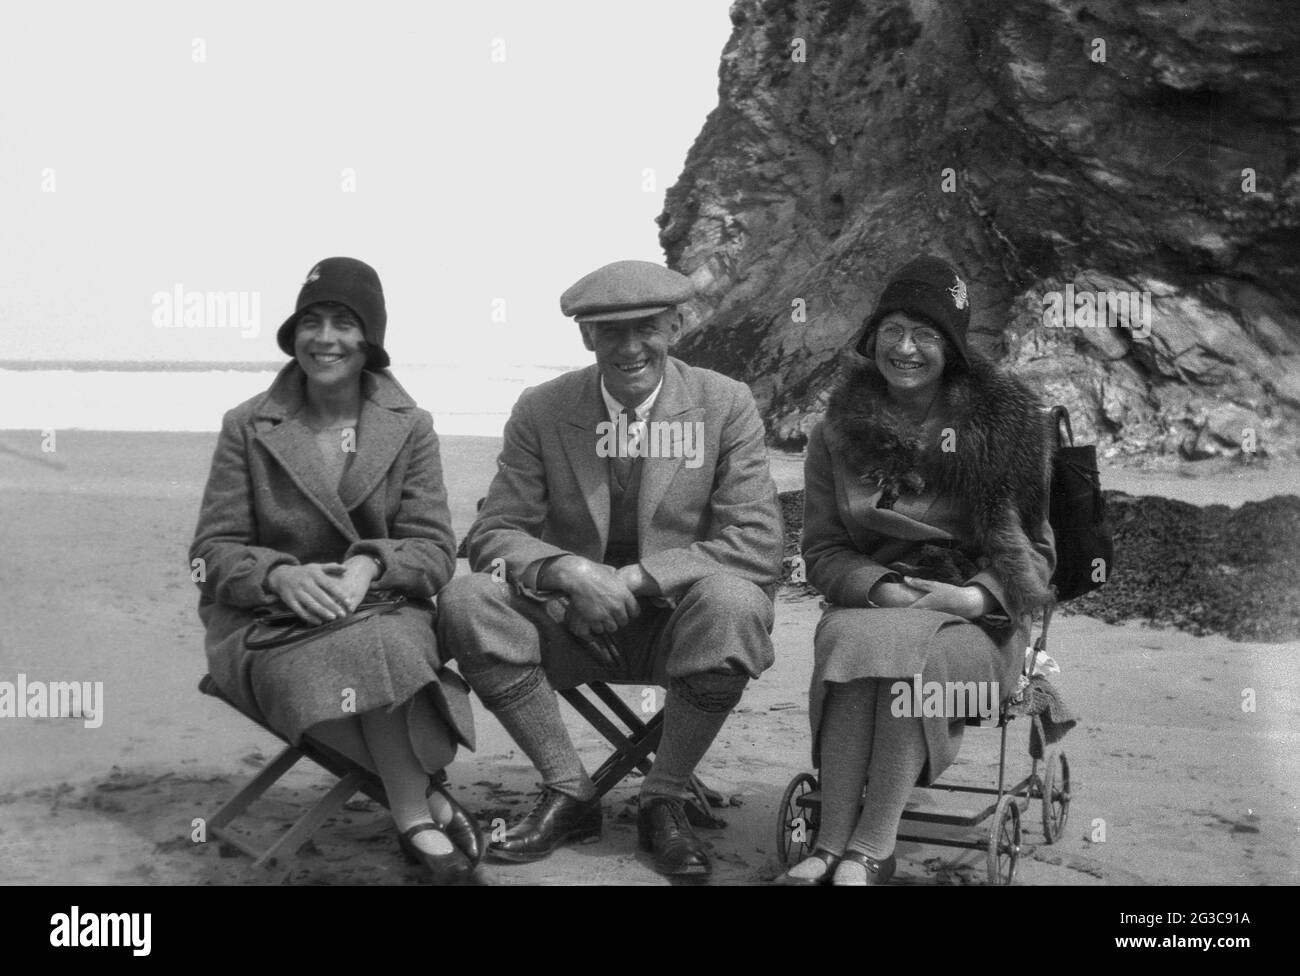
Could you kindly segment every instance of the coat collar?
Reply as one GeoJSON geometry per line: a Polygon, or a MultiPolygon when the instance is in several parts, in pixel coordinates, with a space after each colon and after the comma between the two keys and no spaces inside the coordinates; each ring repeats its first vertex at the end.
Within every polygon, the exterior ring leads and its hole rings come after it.
{"type": "Polygon", "coordinates": [[[848,371],[831,397],[825,419],[827,441],[833,457],[863,486],[898,496],[932,491],[961,498],[969,508],[974,544],[1003,583],[1013,616],[1048,599],[1045,583],[1037,577],[1027,532],[1036,531],[1048,512],[1048,487],[1051,471],[1053,428],[1036,393],[1019,380],[972,353],[969,371],[948,381],[941,395],[940,422],[950,426],[928,438],[917,436],[890,403],[884,380],[866,364],[848,371]]]}
{"type": "MultiPolygon", "coordinates": [[[[670,356],[666,361],[664,374],[649,419],[665,419],[674,418],[685,412],[699,407],[698,399],[687,380],[688,365],[670,356]]],[[[565,426],[596,433],[598,424],[609,420],[601,390],[599,366],[593,364],[579,371],[580,378],[577,399],[579,405],[566,419],[565,426]]]]}
{"type": "Polygon", "coordinates": [[[408,437],[414,421],[415,402],[387,370],[361,372],[362,395],[356,443],[357,451],[338,486],[331,484],[324,474],[314,431],[298,417],[305,401],[305,377],[295,360],[283,367],[253,412],[257,438],[276,459],[297,486],[351,542],[359,538],[349,513],[363,502],[381,482],[408,437]]]}
{"type": "MultiPolygon", "coordinates": [[[[601,375],[598,384],[609,419],[616,420],[619,415],[625,413],[626,409],[609,391],[601,375]]],[[[660,382],[647,398],[632,411],[632,419],[639,421],[648,419],[662,389],[663,383],[663,377],[661,376],[660,382]]]]}
{"type": "Polygon", "coordinates": [[[826,422],[830,446],[855,473],[883,488],[882,482],[891,482],[894,490],[920,493],[928,488],[960,494],[973,501],[982,497],[992,506],[1012,500],[1032,525],[1042,518],[1050,461],[1050,432],[1046,414],[1036,394],[1022,382],[973,354],[969,371],[946,381],[925,436],[919,435],[890,401],[884,379],[867,364],[850,369],[836,388],[827,407],[826,422]],[[946,445],[943,430],[952,431],[946,445]]]}
{"type": "MultiPolygon", "coordinates": [[[[609,419],[601,392],[599,367],[593,364],[582,371],[574,410],[565,418],[559,431],[568,461],[581,488],[586,505],[599,534],[602,550],[607,542],[610,520],[609,468],[607,460],[596,455],[596,445],[600,436],[599,425],[609,419]]],[[[686,364],[669,356],[666,362],[662,385],[650,415],[650,420],[675,420],[685,423],[703,419],[704,411],[688,378],[686,364]]],[[[654,515],[684,460],[679,451],[676,457],[648,459],[643,463],[638,502],[638,531],[644,540],[654,515]]]]}
{"type": "MultiPolygon", "coordinates": [[[[255,408],[254,416],[272,419],[291,417],[301,409],[305,395],[305,376],[296,360],[290,360],[279,372],[255,408]]],[[[368,400],[385,409],[409,409],[418,406],[387,369],[378,371],[364,370],[361,374],[363,404],[368,400]]]]}

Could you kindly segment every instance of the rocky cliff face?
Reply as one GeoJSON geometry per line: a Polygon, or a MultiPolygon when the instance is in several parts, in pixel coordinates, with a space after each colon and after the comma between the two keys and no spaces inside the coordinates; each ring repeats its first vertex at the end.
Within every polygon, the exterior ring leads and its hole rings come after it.
{"type": "Polygon", "coordinates": [[[835,371],[891,270],[922,251],[942,255],[964,270],[971,289],[972,345],[1038,381],[1049,399],[1071,407],[1077,435],[1099,442],[1106,453],[1178,454],[1191,458],[1255,449],[1269,456],[1300,454],[1300,11],[1288,0],[1088,0],[737,0],[720,70],[720,95],[659,218],[667,259],[699,285],[680,355],[751,382],[776,444],[797,448],[819,418],[835,371]]]}

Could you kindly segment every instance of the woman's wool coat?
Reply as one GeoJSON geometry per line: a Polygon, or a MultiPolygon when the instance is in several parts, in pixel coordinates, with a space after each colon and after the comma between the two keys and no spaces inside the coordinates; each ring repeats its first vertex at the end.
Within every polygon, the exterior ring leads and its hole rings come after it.
{"type": "Polygon", "coordinates": [[[364,371],[354,453],[337,485],[327,476],[314,431],[301,419],[306,378],[296,362],[288,363],[267,391],[229,410],[224,417],[190,553],[191,568],[200,590],[199,615],[206,629],[205,645],[210,673],[227,697],[296,743],[311,725],[380,708],[406,707],[414,746],[420,755],[419,731],[435,711],[452,726],[457,740],[473,747],[473,727],[466,687],[457,674],[441,666],[431,610],[412,605],[307,642],[253,651],[245,643],[256,610],[278,603],[265,582],[277,565],[340,562],[359,554],[377,556],[384,569],[371,585],[429,601],[455,573],[455,548],[436,435],[430,414],[419,408],[388,371],[364,371]]]}
{"type": "MultiPolygon", "coordinates": [[[[917,437],[889,400],[883,378],[867,364],[848,372],[831,398],[825,420],[811,435],[806,458],[802,553],[809,581],[822,593],[828,605],[817,628],[810,700],[814,764],[820,765],[819,731],[828,683],[867,678],[893,679],[912,682],[998,682],[998,699],[1013,694],[1030,634],[1031,612],[1046,603],[1055,557],[1046,508],[1052,429],[1037,397],[1020,381],[975,358],[970,371],[946,381],[924,435],[917,437]],[[941,611],[871,607],[868,595],[877,581],[920,576],[960,585],[981,584],[994,598],[1001,610],[973,622],[941,611]]],[[[962,716],[923,717],[928,756],[924,782],[932,782],[956,756],[965,722],[962,716]]]]}

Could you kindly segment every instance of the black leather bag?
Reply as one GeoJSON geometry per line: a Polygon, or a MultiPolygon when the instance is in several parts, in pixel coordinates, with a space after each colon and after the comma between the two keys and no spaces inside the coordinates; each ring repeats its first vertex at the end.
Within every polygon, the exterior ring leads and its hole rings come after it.
{"type": "Polygon", "coordinates": [[[1095,445],[1075,446],[1068,410],[1059,404],[1051,409],[1058,442],[1053,460],[1049,520],[1054,533],[1057,559],[1052,581],[1059,602],[1070,600],[1096,589],[1108,580],[1114,569],[1114,545],[1111,527],[1106,520],[1095,445]]]}
{"type": "Polygon", "coordinates": [[[281,606],[262,608],[255,612],[256,619],[245,638],[245,646],[255,651],[281,647],[298,642],[306,641],[347,628],[370,618],[394,612],[406,604],[432,609],[433,605],[427,601],[413,600],[396,591],[386,590],[371,590],[353,612],[343,617],[318,625],[312,625],[302,620],[296,613],[281,606]]]}

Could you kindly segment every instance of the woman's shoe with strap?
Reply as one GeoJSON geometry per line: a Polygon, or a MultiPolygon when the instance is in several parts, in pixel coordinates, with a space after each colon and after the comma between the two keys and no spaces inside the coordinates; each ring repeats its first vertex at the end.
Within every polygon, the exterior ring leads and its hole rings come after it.
{"type": "Polygon", "coordinates": [[[861,866],[865,872],[865,880],[848,880],[847,873],[845,879],[841,880],[838,872],[831,883],[836,886],[871,886],[887,884],[894,874],[896,866],[896,857],[892,854],[883,859],[875,859],[855,850],[847,850],[842,857],[841,866],[848,864],[861,866]]]}
{"type": "MultiPolygon", "coordinates": [[[[472,865],[476,867],[481,862],[486,851],[486,842],[482,829],[474,816],[457,802],[446,787],[446,770],[441,770],[431,777],[426,796],[431,797],[435,792],[443,798],[451,811],[450,819],[441,826],[443,830],[459,850],[463,852],[472,865]]],[[[438,821],[443,819],[430,808],[438,821]]]]}
{"type": "Polygon", "coordinates": [[[841,859],[839,855],[833,854],[821,848],[817,848],[806,858],[797,865],[775,879],[775,884],[783,886],[822,886],[830,884],[835,870],[841,859]],[[823,870],[815,875],[798,875],[793,873],[807,863],[814,860],[822,862],[823,870]]]}
{"type": "Polygon", "coordinates": [[[422,850],[413,842],[416,836],[427,831],[435,831],[446,836],[438,826],[431,822],[424,822],[415,825],[399,835],[399,846],[409,862],[422,864],[428,872],[433,885],[459,885],[475,883],[474,867],[465,855],[453,843],[451,852],[443,854],[433,854],[422,850]]]}

